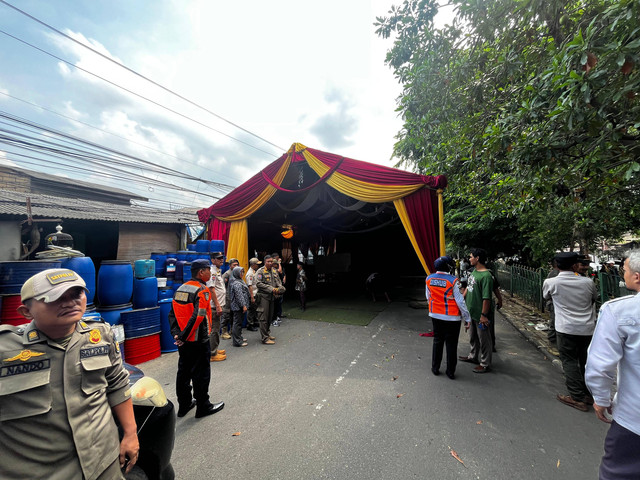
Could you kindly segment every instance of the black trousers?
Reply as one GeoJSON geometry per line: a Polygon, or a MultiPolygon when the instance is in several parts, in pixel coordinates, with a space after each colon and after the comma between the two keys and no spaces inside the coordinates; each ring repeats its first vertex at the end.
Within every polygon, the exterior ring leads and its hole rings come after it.
{"type": "Polygon", "coordinates": [[[193,397],[196,400],[198,408],[206,409],[209,404],[210,366],[210,357],[211,351],[208,339],[206,342],[185,342],[182,346],[178,347],[179,356],[178,369],[176,379],[176,391],[179,407],[187,407],[191,404],[192,398],[192,390],[191,385],[193,385],[193,397]]]}
{"type": "Polygon", "coordinates": [[[605,452],[600,466],[599,475],[600,480],[637,480],[640,476],[640,456],[637,454],[640,449],[640,436],[632,432],[613,421],[605,439],[605,443],[604,448],[605,452]]]}
{"type": "Polygon", "coordinates": [[[436,370],[440,369],[445,345],[447,354],[447,362],[446,373],[450,375],[454,375],[456,367],[458,355],[457,348],[461,325],[461,320],[451,321],[442,320],[431,317],[433,324],[434,337],[432,355],[432,368],[436,370]]]}
{"type": "Polygon", "coordinates": [[[575,335],[558,332],[556,332],[556,337],[557,345],[564,372],[566,385],[569,393],[572,398],[577,401],[584,401],[586,396],[590,394],[584,379],[588,348],[592,337],[588,336],[575,335]]]}

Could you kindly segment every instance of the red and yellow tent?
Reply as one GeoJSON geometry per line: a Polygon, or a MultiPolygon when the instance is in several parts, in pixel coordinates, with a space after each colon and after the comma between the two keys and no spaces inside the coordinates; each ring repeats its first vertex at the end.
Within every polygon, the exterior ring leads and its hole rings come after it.
{"type": "Polygon", "coordinates": [[[210,207],[197,212],[201,221],[206,225],[208,238],[224,240],[227,247],[227,257],[236,257],[246,269],[248,265],[248,218],[257,213],[278,191],[290,194],[307,192],[323,183],[347,196],[359,201],[376,204],[392,202],[418,258],[427,274],[432,270],[434,260],[445,252],[442,198],[442,192],[447,183],[446,177],[421,175],[351,159],[307,147],[295,142],[288,151],[257,174],[210,207]],[[283,182],[289,170],[304,161],[317,175],[317,179],[310,185],[297,189],[284,187],[283,182]]]}

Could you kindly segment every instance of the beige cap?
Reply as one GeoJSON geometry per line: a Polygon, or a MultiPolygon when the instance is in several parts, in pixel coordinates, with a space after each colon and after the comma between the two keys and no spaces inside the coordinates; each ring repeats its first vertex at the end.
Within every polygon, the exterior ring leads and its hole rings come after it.
{"type": "Polygon", "coordinates": [[[259,259],[254,257],[249,260],[249,265],[259,264],[263,264],[262,263],[259,259]]]}
{"type": "Polygon", "coordinates": [[[50,303],[56,301],[69,289],[75,287],[81,287],[88,292],[84,280],[74,271],[67,269],[49,269],[38,273],[27,280],[22,287],[21,292],[21,299],[23,303],[27,300],[34,299],[50,303]]]}

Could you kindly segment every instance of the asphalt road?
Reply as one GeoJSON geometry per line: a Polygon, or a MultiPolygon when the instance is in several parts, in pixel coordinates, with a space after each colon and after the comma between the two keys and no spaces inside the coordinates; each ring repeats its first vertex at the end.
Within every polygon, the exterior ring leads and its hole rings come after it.
{"type": "MultiPolygon", "coordinates": [[[[494,354],[494,372],[482,375],[471,373],[472,365],[459,362],[456,381],[430,373],[431,339],[418,334],[432,329],[425,310],[410,309],[405,302],[394,302],[366,327],[286,319],[280,328],[271,327],[278,343],[272,347],[260,344],[258,332],[245,332],[249,347],[233,348],[230,340],[222,341],[228,355],[227,361],[212,364],[211,401],[225,401],[225,410],[208,418],[195,419],[192,412],[177,422],[176,441],[172,462],[178,479],[411,479],[596,479],[607,426],[598,421],[592,411],[584,413],[558,403],[554,395],[565,392],[562,374],[498,314],[497,329],[498,354],[494,354]]],[[[175,403],[174,380],[178,353],[171,353],[139,366],[148,374],[161,382],[169,398],[175,403]]],[[[468,354],[468,338],[462,329],[459,354],[468,354]]]]}

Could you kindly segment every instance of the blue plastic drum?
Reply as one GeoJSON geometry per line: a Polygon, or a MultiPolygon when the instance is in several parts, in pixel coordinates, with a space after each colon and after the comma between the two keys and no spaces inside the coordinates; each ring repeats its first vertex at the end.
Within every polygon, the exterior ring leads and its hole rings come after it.
{"type": "Polygon", "coordinates": [[[210,243],[210,252],[225,252],[225,242],[222,240],[211,240],[210,243]]]}
{"type": "Polygon", "coordinates": [[[61,268],[66,268],[72,270],[82,277],[86,284],[86,286],[89,292],[86,295],[88,305],[94,302],[96,291],[96,270],[92,259],[89,257],[83,256],[85,257],[74,257],[61,260],[61,268]]]}
{"type": "Polygon", "coordinates": [[[158,295],[158,304],[161,300],[168,299],[172,299],[173,297],[173,289],[170,285],[166,287],[159,287],[157,297],[158,295]]]}
{"type": "Polygon", "coordinates": [[[98,279],[97,294],[99,302],[102,306],[117,305],[125,304],[130,302],[133,292],[133,282],[134,276],[133,269],[129,261],[119,260],[111,260],[107,261],[103,261],[98,272],[98,279]]]}
{"type": "Polygon", "coordinates": [[[132,304],[130,303],[121,305],[105,306],[101,306],[96,309],[96,312],[101,316],[103,320],[111,325],[116,325],[121,323],[121,313],[126,312],[132,310],[132,304]]]}
{"type": "Polygon", "coordinates": [[[188,250],[191,251],[195,251],[196,249],[196,245],[194,244],[188,244],[187,247],[188,250]]]}
{"type": "Polygon", "coordinates": [[[155,261],[155,276],[161,276],[164,274],[166,261],[167,259],[167,254],[163,252],[152,252],[149,258],[155,261]]]}
{"type": "Polygon", "coordinates": [[[166,353],[175,351],[179,348],[175,344],[175,340],[170,330],[169,315],[172,305],[172,299],[164,299],[159,302],[161,325],[161,334],[160,338],[161,346],[161,352],[166,353]]]}
{"type": "Polygon", "coordinates": [[[189,252],[189,250],[180,250],[179,252],[178,250],[176,257],[178,261],[187,259],[187,255],[189,252]]]}
{"type": "Polygon", "coordinates": [[[196,252],[201,253],[205,253],[210,251],[210,241],[208,240],[197,240],[196,245],[196,252]]]}
{"type": "Polygon", "coordinates": [[[151,259],[141,259],[134,262],[134,272],[135,278],[141,278],[154,277],[156,272],[155,271],[155,260],[151,259]]]}
{"type": "Polygon", "coordinates": [[[6,261],[0,262],[0,294],[19,294],[23,285],[28,278],[44,270],[55,268],[61,268],[61,261],[37,261],[6,261]]]}
{"type": "Polygon", "coordinates": [[[157,306],[158,292],[158,283],[156,277],[149,277],[145,278],[137,278],[134,280],[133,299],[133,303],[134,309],[138,309],[155,307],[157,306]]]}
{"type": "Polygon", "coordinates": [[[167,257],[166,259],[164,275],[168,280],[173,280],[175,276],[177,259],[174,257],[167,257]]]}

